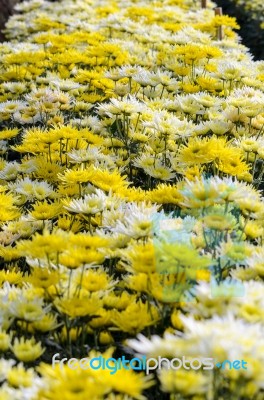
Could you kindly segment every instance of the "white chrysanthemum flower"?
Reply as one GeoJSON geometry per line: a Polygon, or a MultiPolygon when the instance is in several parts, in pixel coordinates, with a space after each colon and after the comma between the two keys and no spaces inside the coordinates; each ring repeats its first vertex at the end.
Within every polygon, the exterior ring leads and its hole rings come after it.
{"type": "Polygon", "coordinates": [[[57,90],[67,91],[74,90],[86,87],[70,79],[59,79],[57,76],[55,80],[54,78],[50,83],[51,87],[55,88],[57,90]]]}
{"type": "Polygon", "coordinates": [[[6,180],[9,181],[15,180],[19,172],[20,166],[20,164],[14,161],[14,162],[7,163],[5,167],[0,172],[0,179],[6,180]]]}
{"type": "Polygon", "coordinates": [[[27,196],[27,200],[32,200],[34,198],[41,200],[55,195],[52,185],[51,185],[45,181],[32,181],[30,178],[26,177],[26,178],[18,180],[16,182],[7,184],[10,191],[15,193],[16,194],[21,194],[27,196]]]}
{"type": "Polygon", "coordinates": [[[236,319],[231,313],[223,317],[215,316],[211,319],[203,320],[196,320],[191,316],[181,316],[185,329],[185,333],[165,334],[163,338],[155,335],[148,339],[141,334],[135,339],[128,340],[128,345],[138,353],[145,354],[149,357],[167,357],[172,358],[186,356],[212,357],[216,360],[221,362],[227,359],[231,360],[253,358],[264,361],[264,354],[262,351],[264,344],[263,333],[264,335],[264,327],[260,324],[249,324],[242,320],[236,319]]]}
{"type": "Polygon", "coordinates": [[[101,148],[94,146],[92,146],[86,149],[73,149],[70,153],[69,151],[68,155],[70,159],[70,162],[77,163],[81,163],[100,159],[104,160],[105,155],[101,153],[101,148]]]}
{"type": "Polygon", "coordinates": [[[116,226],[111,229],[113,233],[118,233],[132,237],[138,239],[144,237],[153,237],[153,217],[157,212],[159,207],[156,205],[151,205],[147,203],[143,202],[140,206],[132,203],[127,203],[125,210],[125,215],[123,219],[117,221],[116,226]]]}
{"type": "Polygon", "coordinates": [[[102,212],[105,206],[106,201],[106,197],[107,197],[103,191],[99,189],[96,189],[96,193],[94,194],[89,195],[85,195],[84,198],[78,199],[74,199],[69,202],[65,200],[66,205],[64,205],[64,208],[69,211],[75,213],[82,213],[88,215],[94,215],[99,212],[102,212]]]}
{"type": "MultiPolygon", "coordinates": [[[[26,103],[22,101],[18,100],[14,100],[12,101],[8,101],[1,103],[0,104],[0,113],[8,113],[12,114],[20,110],[24,109],[24,108],[26,105],[26,103]]],[[[9,88],[8,90],[10,90],[9,88]]]]}
{"type": "Polygon", "coordinates": [[[144,103],[138,101],[135,96],[128,95],[128,96],[123,98],[122,100],[117,100],[119,99],[112,98],[108,104],[102,104],[98,107],[98,111],[99,115],[103,115],[104,114],[110,117],[121,114],[129,115],[135,113],[142,113],[142,112],[144,108],[144,103]]]}
{"type": "Polygon", "coordinates": [[[157,161],[156,165],[148,167],[145,167],[143,168],[145,173],[156,179],[158,179],[164,181],[169,181],[175,178],[176,177],[176,173],[174,172],[169,168],[165,166],[158,162],[157,161]]]}
{"type": "Polygon", "coordinates": [[[12,359],[6,360],[3,358],[1,358],[0,363],[0,382],[3,382],[6,378],[8,373],[16,363],[16,361],[12,359]]]}

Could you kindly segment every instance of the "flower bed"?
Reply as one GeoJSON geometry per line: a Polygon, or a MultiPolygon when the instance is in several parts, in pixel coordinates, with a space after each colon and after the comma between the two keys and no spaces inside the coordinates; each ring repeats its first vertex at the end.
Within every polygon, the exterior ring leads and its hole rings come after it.
{"type": "Polygon", "coordinates": [[[40,0],[33,0],[16,6],[18,13],[8,21],[6,34],[10,41],[0,44],[0,180],[0,253],[2,266],[0,296],[1,312],[0,349],[3,353],[0,364],[2,386],[0,394],[4,399],[48,400],[63,399],[191,399],[250,399],[263,397],[263,276],[264,201],[262,195],[264,168],[264,62],[254,62],[247,48],[241,45],[234,30],[238,28],[235,20],[227,16],[215,16],[212,2],[207,9],[200,9],[200,3],[187,0],[143,1],[67,1],[50,3],[40,0]],[[151,375],[124,367],[114,370],[115,360],[125,355],[130,360],[138,354],[142,357],[193,358],[214,359],[213,369],[195,368],[153,370],[151,375]],[[85,369],[55,362],[56,357],[75,360],[110,359],[106,369],[85,369]],[[240,361],[241,368],[219,368],[225,360],[240,361]],[[223,28],[224,40],[219,40],[219,27],[223,28]]]}

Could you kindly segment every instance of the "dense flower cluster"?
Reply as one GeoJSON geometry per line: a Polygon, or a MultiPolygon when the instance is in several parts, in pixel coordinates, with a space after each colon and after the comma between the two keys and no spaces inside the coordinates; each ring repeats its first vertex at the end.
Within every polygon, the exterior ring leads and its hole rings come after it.
{"type": "Polygon", "coordinates": [[[8,42],[0,44],[0,258],[2,266],[0,273],[0,352],[1,399],[38,400],[130,399],[159,398],[205,400],[208,399],[263,399],[264,261],[264,200],[262,195],[264,168],[264,62],[255,62],[234,31],[238,26],[234,18],[215,15],[212,2],[203,10],[199,1],[185,0],[141,1],[137,0],[65,0],[58,2],[30,0],[16,6],[17,13],[7,24],[8,42]],[[248,370],[175,371],[164,368],[150,376],[123,368],[113,375],[106,371],[84,371],[50,366],[53,353],[68,357],[94,357],[99,354],[106,358],[126,353],[132,357],[137,353],[171,358],[182,355],[248,360],[248,370]],[[219,41],[218,28],[223,28],[224,38],[219,41]]]}

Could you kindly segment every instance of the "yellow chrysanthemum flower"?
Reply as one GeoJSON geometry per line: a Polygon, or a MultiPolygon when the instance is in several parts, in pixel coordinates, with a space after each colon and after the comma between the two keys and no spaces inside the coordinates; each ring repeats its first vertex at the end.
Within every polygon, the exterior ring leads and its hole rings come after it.
{"type": "Polygon", "coordinates": [[[26,339],[23,337],[19,339],[15,337],[14,343],[11,347],[12,350],[17,359],[24,362],[31,362],[36,360],[37,359],[44,353],[45,349],[43,348],[42,347],[40,342],[35,342],[37,341],[33,338],[29,339],[26,339]]]}

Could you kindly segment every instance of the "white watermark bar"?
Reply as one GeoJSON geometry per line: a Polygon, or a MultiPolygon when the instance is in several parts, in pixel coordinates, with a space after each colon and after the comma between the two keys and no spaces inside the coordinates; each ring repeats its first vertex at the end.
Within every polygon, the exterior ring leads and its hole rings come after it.
{"type": "Polygon", "coordinates": [[[188,358],[184,356],[177,358],[170,359],[162,357],[154,358],[148,358],[145,356],[132,358],[131,361],[124,356],[120,358],[105,358],[102,356],[90,358],[84,358],[80,359],[74,358],[65,358],[59,359],[60,353],[55,353],[52,358],[52,367],[54,368],[58,363],[61,369],[66,366],[72,370],[80,369],[85,370],[91,369],[94,370],[109,370],[111,375],[115,374],[118,370],[122,369],[140,371],[145,371],[147,375],[151,372],[156,370],[165,369],[179,370],[181,368],[188,370],[211,370],[215,368],[222,369],[232,369],[236,370],[243,369],[247,369],[247,362],[244,360],[226,360],[221,363],[216,361],[212,358],[188,358]]]}

